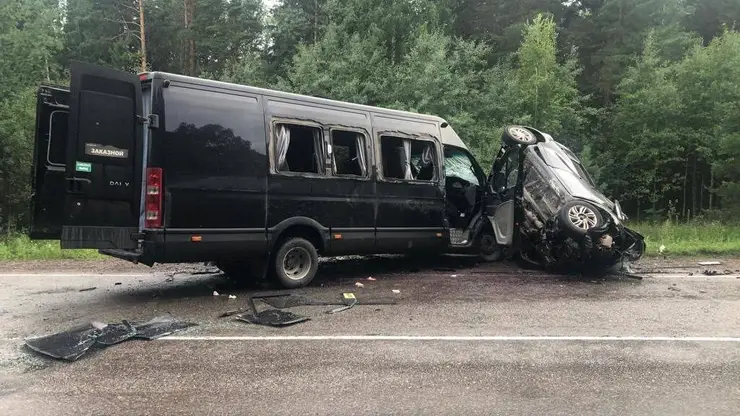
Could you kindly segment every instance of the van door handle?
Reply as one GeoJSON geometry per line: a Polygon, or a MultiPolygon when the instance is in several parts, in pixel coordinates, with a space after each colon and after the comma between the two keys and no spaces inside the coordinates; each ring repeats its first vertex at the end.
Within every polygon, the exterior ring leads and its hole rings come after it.
{"type": "Polygon", "coordinates": [[[83,193],[84,185],[86,184],[90,184],[93,182],[89,179],[72,177],[74,178],[66,178],[67,182],[67,193],[83,193]]]}

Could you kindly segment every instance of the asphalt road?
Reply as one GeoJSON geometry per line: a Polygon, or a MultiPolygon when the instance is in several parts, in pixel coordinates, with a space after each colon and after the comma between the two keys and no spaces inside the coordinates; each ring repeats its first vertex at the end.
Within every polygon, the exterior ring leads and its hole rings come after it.
{"type": "Polygon", "coordinates": [[[323,265],[316,285],[296,292],[315,299],[338,300],[342,291],[354,291],[361,300],[396,301],[395,305],[362,305],[334,315],[324,313],[334,306],[302,306],[289,309],[313,320],[280,330],[217,317],[221,312],[243,306],[250,290],[231,285],[222,275],[165,272],[112,274],[92,274],[85,271],[0,274],[0,415],[81,414],[253,414],[686,414],[737,415],[740,411],[740,281],[737,274],[706,276],[679,269],[649,275],[641,281],[625,278],[584,278],[548,275],[504,264],[478,265],[454,257],[438,261],[385,259],[354,260],[323,265]],[[132,341],[90,354],[73,363],[46,360],[23,348],[24,338],[52,333],[89,321],[143,320],[167,314],[199,323],[198,327],[155,341],[132,341]],[[213,290],[238,299],[212,295],[213,290]]]}

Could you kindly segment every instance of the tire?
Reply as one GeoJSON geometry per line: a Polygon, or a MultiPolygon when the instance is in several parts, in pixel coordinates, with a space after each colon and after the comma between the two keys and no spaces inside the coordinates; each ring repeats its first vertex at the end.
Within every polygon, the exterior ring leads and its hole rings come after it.
{"type": "Polygon", "coordinates": [[[521,126],[506,126],[503,133],[502,140],[505,144],[514,145],[529,145],[536,144],[538,140],[533,132],[521,126]]]}
{"type": "Polygon", "coordinates": [[[289,289],[303,287],[309,284],[314,278],[318,268],[318,254],[314,245],[309,241],[303,238],[297,237],[290,237],[283,241],[275,254],[273,264],[275,277],[278,283],[285,288],[289,289]]]}
{"type": "Polygon", "coordinates": [[[480,259],[486,262],[495,262],[500,260],[502,256],[502,247],[497,244],[495,236],[493,232],[490,228],[485,228],[480,234],[477,241],[477,246],[479,250],[479,255],[480,259]]]}
{"type": "Polygon", "coordinates": [[[566,203],[561,209],[558,215],[558,223],[565,233],[570,237],[577,239],[583,238],[589,229],[602,226],[604,222],[603,218],[599,210],[590,203],[578,200],[574,200],[566,203]]]}

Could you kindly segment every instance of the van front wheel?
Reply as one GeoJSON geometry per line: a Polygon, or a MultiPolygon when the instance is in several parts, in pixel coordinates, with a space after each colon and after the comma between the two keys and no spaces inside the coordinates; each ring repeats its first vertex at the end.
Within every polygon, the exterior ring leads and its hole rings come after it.
{"type": "Polygon", "coordinates": [[[274,265],[275,275],[278,281],[283,287],[290,288],[296,288],[308,285],[314,278],[318,268],[318,254],[316,249],[312,243],[304,238],[297,237],[293,237],[285,240],[275,254],[274,265]]]}

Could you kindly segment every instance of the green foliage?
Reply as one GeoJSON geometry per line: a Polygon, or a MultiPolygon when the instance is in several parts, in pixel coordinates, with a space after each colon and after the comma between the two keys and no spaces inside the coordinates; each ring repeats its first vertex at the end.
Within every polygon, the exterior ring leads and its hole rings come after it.
{"type": "Polygon", "coordinates": [[[645,255],[650,256],[666,255],[671,256],[702,255],[720,255],[735,254],[740,252],[740,225],[727,225],[714,222],[712,223],[693,223],[683,224],[661,223],[657,224],[641,223],[630,226],[645,236],[648,249],[645,255]],[[662,255],[659,250],[660,246],[666,246],[662,255]]]}
{"type": "MultiPolygon", "coordinates": [[[[617,196],[631,217],[664,219],[669,213],[683,220],[699,216],[721,218],[740,207],[740,39],[736,25],[740,16],[740,2],[723,0],[287,0],[271,3],[269,14],[262,0],[144,0],[146,56],[150,70],[174,72],[355,102],[440,115],[450,122],[484,167],[489,166],[505,124],[522,123],[547,131],[579,153],[607,195],[617,196]],[[186,25],[186,5],[192,13],[186,25]]],[[[63,79],[72,58],[138,72],[142,55],[137,0],[4,0],[0,8],[0,230],[24,228],[28,222],[29,174],[34,128],[34,93],[39,84],[63,79]]]]}
{"type": "Polygon", "coordinates": [[[105,256],[101,255],[95,250],[61,250],[59,241],[31,241],[26,235],[10,235],[0,238],[0,261],[27,260],[47,260],[70,259],[81,259],[92,260],[105,258],[105,256]]]}

